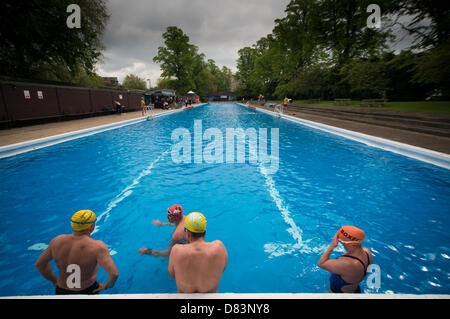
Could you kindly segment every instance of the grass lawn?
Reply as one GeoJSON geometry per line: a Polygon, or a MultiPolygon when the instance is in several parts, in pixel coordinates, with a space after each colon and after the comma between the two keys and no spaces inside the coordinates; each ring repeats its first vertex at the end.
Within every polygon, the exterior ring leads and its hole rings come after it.
{"type": "MultiPolygon", "coordinates": [[[[392,110],[410,112],[424,112],[440,114],[450,114],[450,101],[415,101],[411,102],[387,102],[384,107],[370,107],[372,108],[380,110],[392,110]]],[[[333,101],[320,101],[320,103],[311,104],[309,105],[335,106],[333,101]]],[[[362,102],[357,100],[353,100],[345,107],[357,107],[362,102]]],[[[309,104],[309,100],[296,100],[291,103],[294,104],[309,104]]],[[[282,101],[269,101],[275,103],[282,103],[282,101]]],[[[363,105],[363,108],[370,108],[368,107],[363,105]]]]}

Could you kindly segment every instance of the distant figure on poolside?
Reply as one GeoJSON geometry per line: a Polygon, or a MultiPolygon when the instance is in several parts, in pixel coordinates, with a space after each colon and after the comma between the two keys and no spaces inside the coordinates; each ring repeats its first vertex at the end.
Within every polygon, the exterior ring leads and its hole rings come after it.
{"type": "Polygon", "coordinates": [[[194,211],[185,218],[184,227],[188,244],[184,245],[177,245],[173,247],[169,260],[168,271],[171,277],[175,278],[179,293],[216,293],[223,273],[227,265],[228,258],[226,248],[220,240],[216,240],[212,242],[206,242],[204,238],[206,231],[206,220],[203,214],[194,211]]]}
{"type": "Polygon", "coordinates": [[[167,257],[169,256],[174,245],[179,244],[183,244],[187,243],[185,239],[184,230],[184,221],[187,216],[183,216],[183,210],[181,206],[176,204],[170,207],[169,206],[167,213],[168,223],[164,223],[158,220],[153,220],[152,223],[157,226],[175,226],[175,229],[172,235],[172,240],[167,250],[159,251],[160,250],[149,249],[145,247],[139,249],[139,254],[142,255],[144,254],[154,256],[160,256],[167,257]]]}
{"type": "Polygon", "coordinates": [[[141,103],[142,115],[145,115],[146,113],[146,107],[145,102],[143,96],[141,99],[141,103]]]}
{"type": "Polygon", "coordinates": [[[288,103],[289,103],[289,99],[286,97],[284,98],[283,107],[287,107],[288,103]]]}
{"type": "Polygon", "coordinates": [[[353,226],[343,226],[335,235],[329,247],[319,259],[318,266],[332,273],[330,277],[330,292],[339,293],[362,293],[359,284],[366,276],[368,266],[372,263],[373,259],[372,255],[369,249],[361,247],[365,237],[365,235],[363,231],[353,226]],[[339,242],[342,243],[346,251],[344,254],[336,259],[329,259],[332,251],[338,246],[339,242]]]}
{"type": "Polygon", "coordinates": [[[54,293],[58,295],[65,294],[97,294],[101,291],[113,287],[118,277],[119,272],[110,255],[107,245],[101,241],[91,239],[90,235],[95,228],[96,216],[91,210],[80,210],[73,215],[71,219],[71,225],[73,229],[73,234],[67,235],[59,235],[52,240],[46,249],[40,256],[36,262],[35,266],[44,278],[53,283],[56,288],[54,293]],[[108,274],[108,280],[106,284],[96,281],[98,266],[102,267],[108,274]],[[50,265],[51,259],[54,259],[59,271],[58,279],[53,272],[50,265]]]}
{"type": "Polygon", "coordinates": [[[122,113],[124,108],[126,107],[122,105],[121,104],[119,101],[114,101],[116,109],[116,113],[119,114],[121,114],[122,113]]]}

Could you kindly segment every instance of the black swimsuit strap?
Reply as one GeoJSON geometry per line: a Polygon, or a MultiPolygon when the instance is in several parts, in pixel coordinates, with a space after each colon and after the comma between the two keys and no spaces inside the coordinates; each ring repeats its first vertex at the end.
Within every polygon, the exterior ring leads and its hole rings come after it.
{"type": "Polygon", "coordinates": [[[348,255],[343,255],[339,257],[345,257],[354,259],[359,261],[362,265],[364,269],[364,276],[366,275],[368,264],[369,266],[370,260],[369,256],[367,252],[365,252],[367,256],[368,260],[368,262],[367,266],[362,262],[364,261],[360,261],[362,260],[354,256],[348,255]]]}

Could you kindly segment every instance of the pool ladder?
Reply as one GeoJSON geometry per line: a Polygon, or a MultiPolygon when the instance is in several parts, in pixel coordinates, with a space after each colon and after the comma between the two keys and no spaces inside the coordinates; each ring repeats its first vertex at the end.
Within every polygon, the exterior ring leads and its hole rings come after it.
{"type": "Polygon", "coordinates": [[[153,115],[154,104],[150,104],[146,106],[146,111],[148,111],[151,113],[149,114],[151,115],[147,116],[147,120],[150,120],[151,118],[154,114],[153,115]]]}
{"type": "Polygon", "coordinates": [[[280,104],[275,104],[274,111],[274,112],[279,114],[279,115],[283,114],[283,106],[280,104]]]}

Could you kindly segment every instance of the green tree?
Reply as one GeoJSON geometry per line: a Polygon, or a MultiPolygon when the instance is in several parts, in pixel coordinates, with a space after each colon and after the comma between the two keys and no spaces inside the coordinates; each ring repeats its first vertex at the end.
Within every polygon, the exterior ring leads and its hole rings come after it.
{"type": "Polygon", "coordinates": [[[65,81],[70,81],[80,73],[93,74],[95,64],[99,61],[103,47],[100,40],[109,17],[104,0],[82,0],[76,1],[81,10],[81,28],[68,29],[66,22],[68,15],[66,11],[68,5],[74,2],[70,0],[41,0],[19,1],[6,0],[0,2],[0,10],[2,17],[0,24],[0,74],[37,79],[53,79],[65,81]]]}
{"type": "Polygon", "coordinates": [[[205,66],[208,72],[211,74],[214,85],[216,87],[214,91],[230,91],[231,89],[231,85],[232,73],[230,69],[225,66],[223,66],[221,70],[217,65],[216,65],[214,60],[210,59],[208,59],[205,66]]]}
{"type": "Polygon", "coordinates": [[[362,98],[385,98],[388,87],[389,81],[387,77],[387,67],[383,61],[355,59],[342,67],[341,72],[343,76],[343,81],[347,81],[351,87],[350,92],[356,94],[357,97],[362,98]]]}
{"type": "Polygon", "coordinates": [[[449,63],[450,59],[450,41],[447,44],[439,45],[420,55],[417,59],[414,69],[415,73],[412,80],[416,83],[427,84],[435,84],[437,88],[441,90],[444,96],[450,97],[450,67],[449,63]]]}
{"type": "Polygon", "coordinates": [[[450,4],[448,1],[428,0],[401,0],[397,2],[396,12],[399,17],[406,15],[413,17],[407,22],[403,22],[396,21],[401,27],[415,37],[416,42],[411,48],[419,50],[414,59],[409,62],[413,62],[412,69],[414,74],[410,82],[414,84],[432,85],[435,89],[439,89],[444,96],[450,97],[450,81],[448,80],[450,76],[449,63],[450,53],[450,4]]]}
{"type": "Polygon", "coordinates": [[[392,52],[386,53],[383,58],[387,67],[387,76],[390,81],[390,84],[388,90],[388,94],[389,100],[405,101],[406,100],[412,101],[417,100],[424,100],[433,89],[434,85],[430,84],[417,83],[416,81],[413,81],[414,69],[417,59],[417,55],[410,50],[405,50],[396,55],[392,52]]]}
{"type": "Polygon", "coordinates": [[[215,65],[213,60],[208,60],[208,62],[204,61],[205,57],[203,53],[199,55],[197,55],[195,61],[193,65],[193,74],[192,76],[194,81],[194,85],[191,89],[203,99],[206,99],[208,92],[217,91],[217,83],[216,77],[212,74],[211,69],[218,69],[215,65]]]}
{"type": "Polygon", "coordinates": [[[132,74],[127,74],[122,83],[122,87],[124,88],[133,89],[145,90],[147,89],[145,80],[136,75],[132,74]]]}
{"type": "Polygon", "coordinates": [[[163,34],[163,37],[165,46],[158,47],[158,54],[152,59],[156,62],[160,63],[163,77],[173,77],[176,79],[175,86],[176,91],[180,94],[184,94],[194,87],[193,74],[193,70],[198,53],[198,48],[194,45],[189,43],[189,38],[182,30],[175,26],[169,26],[163,34]]]}
{"type": "Polygon", "coordinates": [[[232,70],[225,66],[223,66],[221,70],[221,83],[218,84],[220,88],[220,91],[232,91],[231,86],[232,88],[232,81],[233,75],[232,70]]]}
{"type": "Polygon", "coordinates": [[[273,47],[273,40],[275,40],[282,51],[287,52],[284,63],[286,68],[294,72],[300,68],[308,64],[312,61],[313,56],[318,44],[317,37],[318,39],[317,26],[319,17],[319,8],[317,0],[291,0],[285,10],[286,15],[284,18],[275,20],[275,26],[272,32],[273,36],[269,35],[266,39],[265,44],[260,43],[261,48],[269,48],[273,47]]]}
{"type": "Polygon", "coordinates": [[[235,76],[238,82],[238,91],[240,95],[249,97],[250,96],[256,96],[258,90],[256,87],[253,72],[256,56],[256,49],[249,47],[244,47],[238,51],[237,68],[238,70],[235,76]]]}
{"type": "Polygon", "coordinates": [[[443,45],[449,41],[450,31],[450,1],[430,0],[397,0],[391,11],[397,14],[396,24],[400,25],[403,29],[407,31],[416,38],[415,48],[428,48],[443,45]],[[407,22],[400,22],[401,16],[408,16],[412,18],[405,21],[407,22]]]}
{"type": "Polygon", "coordinates": [[[174,78],[168,77],[166,78],[158,78],[157,81],[155,89],[175,89],[176,85],[175,84],[176,80],[174,78]]]}
{"type": "Polygon", "coordinates": [[[322,1],[317,1],[317,18],[313,23],[313,27],[318,37],[318,42],[326,49],[331,51],[333,59],[340,67],[355,58],[368,58],[372,56],[381,54],[387,46],[385,41],[391,37],[390,31],[386,29],[367,28],[367,19],[370,13],[366,10],[369,4],[377,4],[384,9],[385,0],[324,0],[322,1]]]}
{"type": "Polygon", "coordinates": [[[203,53],[198,53],[198,48],[194,45],[189,43],[189,37],[179,28],[172,26],[167,28],[163,35],[165,45],[158,48],[158,54],[152,59],[156,62],[159,62],[162,70],[162,76],[165,80],[170,78],[170,81],[164,82],[167,88],[171,88],[176,90],[178,94],[184,95],[190,90],[195,91],[201,98],[206,98],[208,92],[217,90],[228,91],[231,87],[231,80],[233,76],[231,70],[226,67],[219,68],[211,58],[205,61],[206,57],[203,53]]]}

